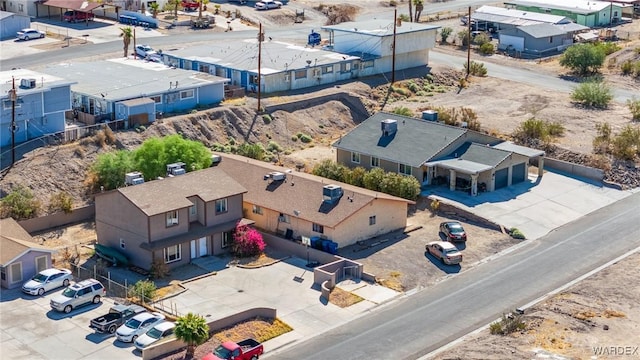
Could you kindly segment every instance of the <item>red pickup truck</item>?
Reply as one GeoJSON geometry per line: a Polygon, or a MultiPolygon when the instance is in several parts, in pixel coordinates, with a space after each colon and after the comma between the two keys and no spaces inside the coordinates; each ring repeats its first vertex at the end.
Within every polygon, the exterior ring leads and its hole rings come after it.
{"type": "Polygon", "coordinates": [[[182,1],[181,4],[185,11],[194,11],[198,9],[200,5],[199,6],[199,2],[191,1],[182,1]]]}
{"type": "Polygon", "coordinates": [[[202,360],[257,360],[264,351],[263,345],[254,339],[249,338],[238,343],[229,341],[223,343],[219,346],[211,353],[205,356],[202,360]]]}
{"type": "Polygon", "coordinates": [[[66,11],[63,15],[63,20],[69,22],[79,22],[88,20],[89,21],[93,21],[94,19],[94,14],[92,13],[77,11],[73,10],[75,11],[66,11]]]}

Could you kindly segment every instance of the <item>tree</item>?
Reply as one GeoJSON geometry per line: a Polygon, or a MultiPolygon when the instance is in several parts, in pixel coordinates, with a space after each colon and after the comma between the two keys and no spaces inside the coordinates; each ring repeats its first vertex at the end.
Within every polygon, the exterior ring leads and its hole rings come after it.
{"type": "Polygon", "coordinates": [[[345,166],[334,161],[327,159],[322,162],[314,167],[312,174],[333,180],[343,182],[345,173],[349,170],[345,166]]]}
{"type": "Polygon", "coordinates": [[[135,152],[133,156],[136,170],[141,171],[146,179],[154,179],[160,176],[165,176],[166,172],[166,165],[177,162],[184,162],[186,166],[186,171],[190,171],[202,169],[211,165],[211,155],[209,151],[201,142],[184,139],[181,135],[176,134],[162,138],[151,138],[145,141],[135,152]]]}
{"type": "Polygon", "coordinates": [[[40,204],[34,196],[30,189],[18,184],[9,194],[0,200],[0,207],[1,209],[0,214],[2,218],[11,217],[17,220],[21,220],[34,217],[40,208],[40,204]]]}
{"type": "Polygon", "coordinates": [[[421,14],[424,8],[424,4],[423,0],[413,0],[415,7],[415,22],[419,22],[421,14]]]}
{"type": "Polygon", "coordinates": [[[363,176],[363,181],[365,188],[370,190],[377,191],[381,191],[380,185],[385,173],[383,169],[379,168],[372,168],[368,173],[363,176]]]}
{"type": "Polygon", "coordinates": [[[244,143],[239,146],[237,150],[237,154],[254,159],[259,160],[263,160],[264,158],[265,151],[261,143],[256,144],[244,143]]]}
{"type": "Polygon", "coordinates": [[[121,32],[119,36],[123,38],[123,45],[124,57],[126,58],[128,55],[128,49],[130,44],[133,37],[133,29],[130,27],[123,27],[125,28],[120,28],[121,32]]]}
{"type": "Polygon", "coordinates": [[[155,2],[153,2],[149,4],[149,8],[151,9],[153,19],[154,18],[156,18],[159,10],[159,3],[155,2]]]}
{"type": "Polygon", "coordinates": [[[135,167],[132,153],[126,150],[119,150],[115,152],[100,154],[94,163],[91,167],[90,171],[96,180],[95,182],[97,186],[103,186],[105,190],[110,190],[115,189],[123,185],[125,174],[135,170],[135,167]]]}
{"type": "Polygon", "coordinates": [[[199,6],[199,12],[198,19],[201,19],[202,17],[203,5],[206,10],[206,4],[210,3],[209,2],[209,0],[198,0],[199,6]]]}
{"type": "Polygon", "coordinates": [[[239,257],[246,257],[260,254],[264,251],[265,245],[262,235],[258,231],[251,227],[238,223],[233,233],[233,244],[232,249],[234,254],[239,257]]]}
{"type": "Polygon", "coordinates": [[[582,76],[590,74],[597,73],[604,63],[606,56],[605,50],[602,46],[598,46],[591,44],[577,44],[568,48],[561,57],[559,61],[561,66],[569,68],[574,72],[582,76]]]}
{"type": "Polygon", "coordinates": [[[440,33],[441,41],[441,43],[445,44],[447,41],[448,37],[452,34],[453,30],[452,28],[448,27],[443,27],[440,33]]]}
{"type": "Polygon", "coordinates": [[[187,315],[179,317],[176,321],[175,333],[175,337],[187,344],[186,358],[193,358],[197,346],[206,342],[209,338],[209,327],[204,318],[204,317],[190,312],[187,315]]]}
{"type": "Polygon", "coordinates": [[[177,21],[178,17],[178,9],[181,3],[181,0],[175,0],[174,2],[173,0],[174,8],[174,17],[177,21]]]}
{"type": "Polygon", "coordinates": [[[466,28],[465,30],[462,30],[457,33],[457,37],[460,41],[460,46],[463,47],[469,46],[469,32],[466,28]]]}
{"type": "Polygon", "coordinates": [[[133,297],[137,297],[143,303],[151,302],[155,297],[157,288],[154,282],[149,280],[138,280],[129,290],[128,296],[133,297]]]}

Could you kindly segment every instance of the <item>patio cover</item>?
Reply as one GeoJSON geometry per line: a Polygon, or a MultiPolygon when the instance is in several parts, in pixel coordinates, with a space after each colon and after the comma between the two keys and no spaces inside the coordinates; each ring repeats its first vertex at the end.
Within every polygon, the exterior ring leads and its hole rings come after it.
{"type": "Polygon", "coordinates": [[[513,142],[506,141],[493,146],[494,148],[512,152],[518,154],[531,158],[539,156],[544,156],[545,152],[544,151],[531,148],[514,144],[513,142]]]}
{"type": "Polygon", "coordinates": [[[46,0],[41,4],[48,6],[65,9],[74,10],[82,12],[91,12],[97,8],[120,8],[120,6],[109,4],[97,2],[88,1],[80,0],[46,0]]]}
{"type": "Polygon", "coordinates": [[[454,170],[461,173],[473,175],[474,174],[478,174],[484,171],[493,169],[493,166],[483,164],[471,161],[458,158],[449,159],[430,162],[426,163],[427,166],[431,166],[435,165],[439,167],[447,169],[454,170]]]}

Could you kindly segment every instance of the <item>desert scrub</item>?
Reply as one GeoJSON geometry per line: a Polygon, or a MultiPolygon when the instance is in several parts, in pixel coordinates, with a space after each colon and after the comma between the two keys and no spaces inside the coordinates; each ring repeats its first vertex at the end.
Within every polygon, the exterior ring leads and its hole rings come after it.
{"type": "Polygon", "coordinates": [[[305,143],[309,143],[314,139],[309,135],[304,133],[298,132],[296,135],[296,136],[301,142],[305,143]]]}
{"type": "Polygon", "coordinates": [[[262,117],[263,123],[267,125],[271,123],[273,119],[272,118],[269,114],[263,114],[262,117]]]}
{"type": "Polygon", "coordinates": [[[576,87],[571,94],[571,98],[578,104],[587,107],[593,108],[606,109],[611,101],[613,100],[613,96],[611,88],[606,84],[599,80],[587,80],[576,87]]]}
{"type": "Polygon", "coordinates": [[[517,331],[521,331],[526,329],[526,323],[522,320],[522,315],[513,312],[508,314],[503,314],[501,320],[495,322],[490,324],[490,333],[496,335],[507,335],[513,333],[517,331]]]}
{"type": "Polygon", "coordinates": [[[512,228],[509,230],[509,234],[512,238],[517,239],[525,239],[525,238],[524,234],[518,229],[516,228],[512,228]]]}

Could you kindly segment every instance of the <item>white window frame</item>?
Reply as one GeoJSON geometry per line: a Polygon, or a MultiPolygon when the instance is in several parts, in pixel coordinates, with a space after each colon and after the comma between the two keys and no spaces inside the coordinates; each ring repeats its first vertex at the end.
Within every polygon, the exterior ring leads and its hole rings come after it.
{"type": "Polygon", "coordinates": [[[306,69],[300,69],[295,71],[295,79],[303,79],[307,78],[308,74],[306,69]]]}
{"type": "Polygon", "coordinates": [[[253,214],[263,215],[263,211],[262,207],[261,207],[257,205],[253,205],[253,206],[252,210],[253,214]]]}
{"type": "Polygon", "coordinates": [[[148,97],[153,100],[156,104],[162,104],[162,96],[160,95],[156,95],[148,97]]]}
{"type": "MultiPolygon", "coordinates": [[[[5,99],[4,101],[3,99],[3,109],[5,110],[9,110],[13,108],[13,105],[11,100],[9,100],[5,99]]],[[[18,101],[15,102],[15,107],[16,109],[21,108],[22,103],[18,101]]]]}
{"type": "Polygon", "coordinates": [[[197,215],[197,209],[196,204],[193,204],[190,208],[190,215],[193,216],[197,215]]]}
{"type": "Polygon", "coordinates": [[[119,244],[121,249],[125,249],[125,240],[122,238],[119,239],[119,244]]]}
{"type": "Polygon", "coordinates": [[[190,89],[186,90],[180,91],[180,99],[182,100],[194,98],[195,94],[194,96],[195,92],[194,89],[190,89]]]}
{"type": "Polygon", "coordinates": [[[221,199],[215,200],[215,213],[218,214],[227,213],[228,211],[228,203],[227,198],[225,198],[221,199]],[[223,205],[220,207],[221,209],[220,211],[219,209],[219,204],[223,205]]]}
{"type": "Polygon", "coordinates": [[[289,224],[290,223],[290,219],[288,215],[281,213],[280,214],[278,220],[280,222],[289,224]]]}
{"type": "Polygon", "coordinates": [[[166,227],[170,227],[175,226],[179,224],[178,213],[177,209],[166,213],[166,227]]]}
{"type": "Polygon", "coordinates": [[[333,73],[334,67],[333,69],[333,65],[327,65],[329,66],[324,66],[322,69],[323,74],[333,73]]]}
{"type": "Polygon", "coordinates": [[[223,232],[221,238],[221,247],[223,248],[227,248],[231,246],[233,241],[232,235],[231,232],[223,232]]]}
{"type": "Polygon", "coordinates": [[[324,232],[324,226],[320,224],[314,223],[312,223],[312,231],[314,232],[323,234],[324,232]]]}
{"type": "Polygon", "coordinates": [[[371,156],[370,161],[371,168],[372,167],[380,167],[380,159],[377,157],[371,156]]]}
{"type": "Polygon", "coordinates": [[[398,173],[403,175],[407,175],[411,176],[412,174],[412,167],[410,166],[405,164],[399,163],[398,166],[398,173]],[[402,171],[403,169],[404,167],[404,171],[402,171]],[[408,168],[408,173],[407,171],[408,168]]]}
{"type": "Polygon", "coordinates": [[[361,158],[361,154],[356,152],[351,152],[351,162],[353,163],[360,164],[361,158]]]}
{"type": "Polygon", "coordinates": [[[36,272],[39,272],[44,270],[48,268],[48,263],[46,254],[41,256],[35,257],[34,262],[35,260],[35,264],[36,272]],[[45,266],[41,267],[38,265],[38,261],[44,259],[44,265],[45,266]]]}
{"type": "Polygon", "coordinates": [[[182,260],[181,259],[181,244],[177,244],[177,245],[170,246],[163,249],[163,253],[164,259],[166,264],[178,261],[182,260]],[[169,249],[174,250],[172,255],[169,253],[169,249]],[[169,258],[172,257],[173,255],[173,258],[169,258]]]}
{"type": "Polygon", "coordinates": [[[371,215],[373,216],[369,216],[369,225],[372,226],[376,224],[376,215],[371,215]]]}
{"type": "Polygon", "coordinates": [[[22,282],[23,278],[22,269],[22,262],[16,262],[9,265],[9,266],[11,270],[11,275],[9,281],[10,285],[11,284],[22,282]],[[19,279],[15,280],[15,277],[17,273],[19,275],[19,279]],[[19,268],[19,271],[14,271],[16,266],[19,268]]]}

